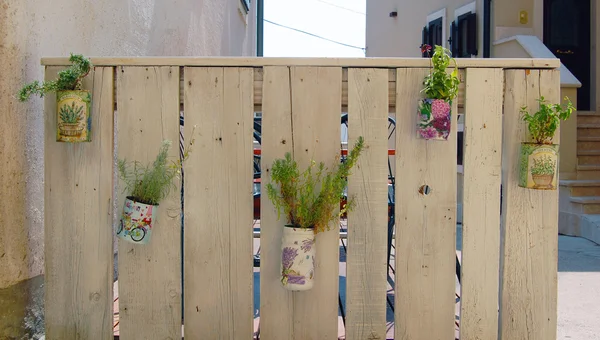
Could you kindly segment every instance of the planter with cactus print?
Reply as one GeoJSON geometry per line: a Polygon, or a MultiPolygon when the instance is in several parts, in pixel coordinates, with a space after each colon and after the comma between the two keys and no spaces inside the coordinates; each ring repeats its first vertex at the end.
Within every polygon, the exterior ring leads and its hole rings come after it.
{"type": "Polygon", "coordinates": [[[521,143],[520,153],[519,176],[519,187],[541,190],[556,190],[559,147],[557,144],[547,144],[521,143]]]}
{"type": "Polygon", "coordinates": [[[452,101],[448,101],[441,99],[432,99],[426,98],[419,100],[418,111],[418,117],[417,134],[418,138],[430,140],[438,140],[447,141],[451,127],[451,113],[452,101]]]}
{"type": "Polygon", "coordinates": [[[57,91],[57,141],[73,143],[80,142],[91,142],[91,95],[89,91],[83,90],[74,90],[72,91],[57,91]]]}
{"type": "Polygon", "coordinates": [[[284,288],[293,291],[305,291],[311,289],[314,284],[315,236],[313,228],[296,228],[290,225],[285,225],[283,232],[282,247],[281,270],[281,281],[284,288]]]}
{"type": "Polygon", "coordinates": [[[128,196],[125,201],[123,211],[117,230],[117,235],[120,239],[137,244],[146,244],[150,241],[153,224],[156,219],[156,212],[159,205],[151,205],[145,204],[136,200],[132,197],[128,196]]]}

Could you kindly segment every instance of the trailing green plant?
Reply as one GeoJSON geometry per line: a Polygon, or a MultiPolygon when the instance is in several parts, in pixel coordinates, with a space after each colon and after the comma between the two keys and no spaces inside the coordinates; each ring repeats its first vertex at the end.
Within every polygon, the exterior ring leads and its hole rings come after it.
{"type": "Polygon", "coordinates": [[[69,124],[75,124],[79,122],[82,118],[82,116],[81,115],[84,107],[82,106],[75,106],[75,102],[72,102],[71,106],[67,105],[63,105],[60,109],[60,117],[63,122],[69,124]]]}
{"type": "MultiPolygon", "coordinates": [[[[436,45],[433,55],[431,57],[431,62],[433,66],[431,73],[425,77],[423,83],[424,87],[421,92],[425,92],[428,99],[441,99],[447,101],[453,100],[457,95],[460,82],[458,75],[458,68],[455,60],[451,56],[451,52],[442,46],[436,45]],[[454,64],[454,70],[449,74],[446,70],[450,65],[451,60],[454,64]]],[[[424,44],[421,48],[422,53],[429,55],[432,49],[430,45],[424,44]]]]}
{"type": "Polygon", "coordinates": [[[275,206],[278,212],[278,220],[283,210],[289,224],[297,228],[314,228],[315,234],[329,230],[329,223],[337,217],[351,210],[354,205],[354,198],[350,198],[344,206],[340,209],[339,213],[335,213],[335,209],[339,207],[342,196],[347,184],[347,177],[350,173],[350,169],[354,166],[364,146],[364,140],[361,135],[345,161],[341,162],[334,171],[329,171],[322,162],[317,166],[315,161],[312,161],[308,168],[300,172],[296,163],[289,152],[285,154],[285,158],[275,160],[271,170],[271,180],[279,186],[278,191],[272,183],[266,185],[268,196],[275,206]]]}
{"type": "Polygon", "coordinates": [[[153,205],[158,205],[176,186],[173,181],[176,177],[180,176],[183,164],[188,158],[195,140],[192,136],[191,142],[186,146],[182,156],[179,160],[168,162],[167,160],[169,151],[171,144],[171,140],[164,140],[155,160],[152,164],[144,165],[137,161],[128,162],[124,159],[118,161],[118,169],[120,177],[125,183],[125,191],[136,200],[142,203],[153,205]]]}
{"type": "Polygon", "coordinates": [[[527,110],[527,106],[523,106],[520,111],[523,116],[523,120],[527,122],[529,134],[537,144],[551,144],[555,133],[560,123],[560,120],[565,120],[569,118],[571,114],[575,109],[568,97],[564,97],[564,99],[567,103],[563,106],[559,104],[547,104],[547,102],[542,95],[537,101],[539,102],[539,110],[532,115],[527,110]]]}
{"type": "Polygon", "coordinates": [[[541,157],[535,158],[533,160],[534,163],[531,169],[531,175],[553,175],[555,171],[555,163],[552,158],[546,155],[541,157]]]}
{"type": "Polygon", "coordinates": [[[52,92],[72,90],[82,90],[82,79],[89,74],[92,66],[90,60],[82,55],[75,55],[71,53],[69,60],[72,64],[72,65],[58,73],[58,77],[56,80],[39,82],[37,80],[23,86],[18,93],[19,100],[23,102],[28,100],[30,96],[36,94],[43,98],[47,92],[52,92]]]}

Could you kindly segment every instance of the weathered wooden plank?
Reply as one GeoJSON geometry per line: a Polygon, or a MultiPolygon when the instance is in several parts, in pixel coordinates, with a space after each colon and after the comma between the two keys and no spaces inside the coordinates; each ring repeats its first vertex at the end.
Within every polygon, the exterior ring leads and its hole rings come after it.
{"type": "Polygon", "coordinates": [[[386,335],[386,321],[387,217],[388,171],[387,167],[388,151],[388,124],[387,71],[379,69],[348,69],[348,98],[349,104],[348,121],[348,144],[351,149],[360,135],[365,138],[365,148],[349,177],[348,194],[356,197],[356,209],[348,214],[348,234],[346,304],[347,308],[346,325],[346,339],[384,339],[386,335]]]}
{"type": "Polygon", "coordinates": [[[184,263],[185,303],[185,338],[251,339],[253,332],[253,307],[252,222],[253,214],[252,201],[253,179],[252,158],[252,126],[253,111],[252,96],[253,70],[249,68],[188,68],[184,71],[186,76],[185,103],[185,137],[190,137],[193,127],[197,126],[196,142],[185,171],[184,209],[185,213],[184,263]]]}
{"type": "MultiPolygon", "coordinates": [[[[281,66],[340,67],[355,67],[378,68],[384,67],[397,68],[430,68],[430,59],[420,58],[300,58],[278,57],[98,57],[90,56],[91,61],[98,66],[190,66],[213,67],[246,67],[281,66]]],[[[557,68],[561,65],[559,60],[552,58],[495,58],[491,59],[477,58],[456,58],[458,67],[462,68],[475,67],[492,68],[496,67],[503,68],[557,68]]],[[[45,57],[41,59],[42,65],[51,66],[61,66],[70,65],[67,57],[45,57]]]]}
{"type": "Polygon", "coordinates": [[[418,101],[421,97],[422,82],[429,69],[397,69],[397,102],[402,104],[397,107],[396,160],[396,217],[396,268],[396,280],[395,339],[416,340],[450,339],[454,336],[455,252],[456,212],[456,187],[457,183],[456,170],[456,100],[453,104],[450,135],[447,141],[429,141],[416,138],[417,111],[418,101]],[[426,184],[429,188],[429,193],[423,190],[426,184]]]}
{"type": "MultiPolygon", "coordinates": [[[[518,110],[526,104],[533,114],[540,107],[536,100],[542,95],[551,103],[560,103],[560,83],[558,70],[539,71],[535,70],[511,70],[505,72],[506,83],[504,100],[503,165],[503,204],[502,229],[504,241],[502,252],[501,305],[500,323],[501,327],[501,339],[556,339],[557,311],[558,201],[558,191],[524,189],[518,186],[520,142],[529,140],[526,124],[522,120],[518,110]]],[[[553,143],[560,143],[560,132],[557,128],[553,143]]]]}
{"type": "MultiPolygon", "coordinates": [[[[323,162],[330,168],[338,166],[340,150],[340,139],[341,131],[340,114],[332,114],[340,110],[342,69],[338,67],[319,68],[315,67],[291,67],[292,114],[292,139],[294,158],[302,170],[310,164],[311,159],[317,162],[323,162]]],[[[316,235],[315,282],[311,290],[294,294],[294,339],[337,339],[338,331],[339,253],[339,223],[337,219],[330,224],[331,230],[316,235]]]]}
{"type": "Polygon", "coordinates": [[[464,154],[463,228],[462,239],[462,261],[460,337],[462,340],[497,339],[498,331],[498,279],[500,244],[500,232],[495,226],[500,226],[500,199],[502,135],[503,70],[498,68],[492,69],[466,69],[466,102],[464,154]]]}
{"type": "Polygon", "coordinates": [[[289,67],[279,66],[264,68],[264,78],[262,91],[264,95],[262,118],[261,171],[262,176],[261,185],[261,211],[261,239],[260,322],[261,338],[266,340],[287,339],[293,339],[293,293],[283,288],[280,280],[281,276],[281,249],[283,228],[286,221],[284,216],[279,220],[274,206],[266,194],[266,185],[271,182],[269,174],[272,165],[275,159],[284,158],[286,152],[293,152],[290,76],[289,67]]]}
{"type": "MultiPolygon", "coordinates": [[[[56,95],[45,96],[45,279],[45,317],[46,339],[112,339],[113,273],[113,244],[112,221],[113,181],[113,67],[101,67],[93,70],[84,80],[84,88],[92,91],[92,142],[69,144],[56,142],[56,95]]],[[[61,67],[46,68],[46,79],[56,79],[61,67]]]]}
{"type": "MultiPolygon", "coordinates": [[[[119,329],[121,339],[160,338],[181,338],[181,250],[180,180],[175,182],[176,189],[172,189],[168,197],[159,203],[157,214],[157,220],[152,229],[152,237],[148,245],[137,245],[119,239],[119,329]]],[[[155,160],[163,140],[168,139],[173,143],[169,153],[170,160],[179,160],[179,108],[177,99],[179,72],[177,67],[119,67],[117,70],[119,111],[117,112],[118,158],[130,161],[136,160],[144,164],[151,164],[155,160]]],[[[119,179],[117,208],[119,217],[122,212],[124,199],[130,193],[124,192],[124,183],[119,179]]]]}

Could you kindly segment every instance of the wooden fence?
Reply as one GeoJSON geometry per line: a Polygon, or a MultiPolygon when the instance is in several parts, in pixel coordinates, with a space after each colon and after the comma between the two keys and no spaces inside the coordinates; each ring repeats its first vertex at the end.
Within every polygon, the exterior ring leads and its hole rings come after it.
{"type": "MultiPolygon", "coordinates": [[[[118,242],[120,337],[124,339],[181,339],[183,319],[185,339],[251,339],[253,335],[253,182],[253,113],[262,111],[261,173],[266,174],[272,161],[290,151],[302,167],[308,164],[310,158],[332,165],[340,151],[340,112],[348,112],[349,145],[359,136],[365,137],[366,149],[349,179],[349,193],[357,196],[357,208],[348,215],[347,292],[346,339],[386,339],[386,272],[388,156],[387,116],[395,111],[397,128],[394,140],[396,241],[395,282],[395,339],[414,340],[454,339],[457,176],[456,114],[452,115],[452,130],[448,142],[432,142],[415,138],[417,102],[430,61],[420,59],[150,58],[92,58],[95,68],[84,84],[93,94],[92,143],[70,144],[56,142],[56,101],[53,95],[45,97],[45,307],[46,339],[108,339],[113,337],[113,259],[114,217],[122,212],[124,193],[115,173],[115,157],[148,162],[154,159],[162,139],[179,140],[181,110],[185,118],[184,137],[196,126],[196,142],[184,173],[185,230],[182,250],[181,203],[177,190],[159,205],[159,220],[148,246],[118,242]],[[423,184],[431,188],[430,194],[419,193],[423,184]]],[[[464,180],[460,339],[556,339],[558,191],[532,191],[517,186],[519,142],[526,140],[526,128],[519,116],[520,106],[536,107],[539,95],[558,103],[560,86],[557,60],[519,59],[459,59],[463,84],[460,95],[464,108],[464,180]]],[[[278,279],[282,224],[265,194],[261,200],[260,339],[336,339],[338,334],[338,233],[335,229],[317,237],[316,286],[308,292],[292,293],[283,289],[278,279]]],[[[44,58],[47,79],[52,79],[69,62],[64,58],[44,58]]],[[[176,146],[170,156],[179,157],[176,146]]]]}

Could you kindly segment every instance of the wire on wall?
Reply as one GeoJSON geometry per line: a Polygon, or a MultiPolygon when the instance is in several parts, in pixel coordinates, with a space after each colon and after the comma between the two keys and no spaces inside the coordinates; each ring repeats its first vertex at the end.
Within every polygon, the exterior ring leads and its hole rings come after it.
{"type": "Polygon", "coordinates": [[[337,44],[348,47],[362,50],[364,52],[366,49],[363,47],[356,46],[344,43],[330,39],[324,37],[308,32],[298,29],[284,25],[265,19],[263,19],[264,21],[272,24],[278,26],[288,29],[292,30],[308,35],[324,40],[337,44]]]}

